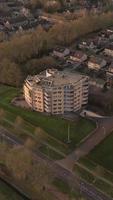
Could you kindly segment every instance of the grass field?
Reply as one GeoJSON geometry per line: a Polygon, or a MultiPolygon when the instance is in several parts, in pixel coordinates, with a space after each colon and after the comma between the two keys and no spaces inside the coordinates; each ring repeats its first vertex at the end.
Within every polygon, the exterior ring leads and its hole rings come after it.
{"type": "Polygon", "coordinates": [[[104,168],[104,166],[98,164],[100,163],[97,163],[90,159],[89,161],[88,157],[83,157],[85,158],[81,158],[79,161],[79,163],[86,167],[87,168],[92,172],[96,172],[103,178],[111,182],[112,184],[113,182],[113,173],[110,171],[106,169],[108,168],[104,168]],[[99,174],[98,172],[99,170],[99,174]]]}
{"type": "MultiPolygon", "coordinates": [[[[94,184],[95,186],[104,192],[105,192],[109,195],[113,197],[113,161],[113,133],[110,134],[112,135],[110,135],[100,144],[85,157],[79,160],[80,164],[81,164],[86,167],[91,171],[91,173],[87,172],[83,171],[82,173],[82,177],[86,179],[89,183],[90,181],[91,180],[87,178],[89,177],[90,178],[92,179],[93,176],[91,174],[95,172],[96,172],[97,175],[97,178],[94,184]],[[85,175],[86,173],[86,177],[83,177],[84,173],[85,175]],[[87,173],[89,174],[88,176],[87,173]],[[99,177],[101,178],[98,178],[99,177]]],[[[95,177],[96,175],[94,175],[94,179],[95,177]]]]}
{"type": "Polygon", "coordinates": [[[46,146],[43,145],[39,148],[41,152],[45,154],[50,158],[54,160],[59,160],[65,158],[52,149],[46,146]]]}
{"type": "Polygon", "coordinates": [[[5,182],[0,181],[0,200],[25,200],[23,198],[19,196],[16,192],[4,183],[5,182]]]}
{"type": "Polygon", "coordinates": [[[111,171],[112,173],[113,171],[113,134],[112,132],[110,136],[109,136],[100,144],[87,156],[88,158],[88,159],[92,160],[98,164],[103,166],[105,168],[111,171]]]}
{"type": "Polygon", "coordinates": [[[93,171],[89,171],[89,170],[84,168],[84,166],[80,166],[79,163],[76,163],[74,169],[76,175],[77,175],[89,183],[93,185],[99,190],[103,192],[112,197],[113,197],[113,187],[112,183],[109,182],[105,179],[101,178],[101,176],[100,176],[96,173],[91,172],[93,171]]]}
{"type": "Polygon", "coordinates": [[[113,133],[110,134],[112,135],[110,135],[100,144],[85,157],[80,159],[79,162],[81,164],[86,168],[89,170],[80,169],[79,167],[78,173],[79,171],[79,176],[80,176],[89,182],[94,184],[95,186],[107,194],[113,197],[113,133]],[[93,178],[95,178],[96,174],[97,176],[97,178],[95,182],[93,183],[93,178]],[[95,174],[93,177],[93,172],[95,174]],[[92,173],[89,173],[90,172],[92,173]]]}
{"type": "Polygon", "coordinates": [[[80,118],[79,121],[75,122],[68,121],[60,118],[61,117],[46,116],[37,112],[35,112],[28,110],[16,107],[12,105],[11,106],[11,101],[15,96],[19,95],[20,91],[19,89],[14,88],[6,86],[0,86],[0,107],[8,111],[9,114],[8,119],[12,121],[14,121],[16,116],[20,116],[25,120],[31,124],[37,127],[40,127],[51,136],[64,143],[65,140],[66,142],[68,131],[68,126],[70,126],[70,137],[72,141],[72,142],[69,147],[70,147],[70,151],[71,150],[76,147],[77,144],[95,128],[95,123],[92,122],[92,121],[80,118]]]}
{"type": "MultiPolygon", "coordinates": [[[[79,160],[79,163],[86,167],[89,170],[87,171],[79,169],[79,175],[80,175],[84,178],[89,182],[91,182],[98,188],[109,195],[113,197],[113,133],[106,138],[106,139],[93,150],[89,153],[89,155],[79,160]],[[92,181],[93,177],[92,173],[96,174],[95,173],[96,171],[97,178],[95,182],[92,181]],[[91,173],[88,172],[90,171],[91,173]]],[[[95,176],[94,177],[95,179],[95,176]]]]}

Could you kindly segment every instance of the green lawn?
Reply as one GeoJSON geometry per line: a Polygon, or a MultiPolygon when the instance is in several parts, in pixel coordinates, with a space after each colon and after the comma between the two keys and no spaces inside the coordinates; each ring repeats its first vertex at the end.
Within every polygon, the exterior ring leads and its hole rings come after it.
{"type": "MultiPolygon", "coordinates": [[[[70,148],[71,150],[76,147],[77,144],[95,128],[95,123],[92,122],[92,121],[80,118],[79,121],[75,122],[70,122],[60,118],[61,117],[46,116],[37,112],[35,112],[28,110],[16,107],[10,104],[11,101],[13,97],[17,96],[20,92],[20,90],[18,89],[6,86],[0,86],[0,107],[5,109],[6,110],[10,113],[14,114],[15,116],[19,115],[24,119],[35,126],[38,126],[42,128],[49,134],[53,137],[64,143],[64,142],[67,139],[68,125],[70,126],[70,137],[72,141],[70,148]]],[[[15,117],[9,114],[9,119],[11,119],[13,121],[15,117]]]]}
{"type": "Polygon", "coordinates": [[[90,173],[82,168],[76,164],[75,164],[74,168],[75,174],[85,180],[90,183],[92,183],[94,179],[94,176],[90,173]]]}
{"type": "Polygon", "coordinates": [[[25,200],[23,198],[19,196],[16,192],[4,183],[1,181],[0,182],[0,200],[25,200]]]}
{"type": "Polygon", "coordinates": [[[113,171],[113,133],[111,133],[111,135],[107,137],[104,141],[95,148],[87,157],[92,160],[98,164],[103,166],[105,168],[111,171],[112,173],[113,171]]]}
{"type": "Polygon", "coordinates": [[[44,146],[42,146],[39,148],[41,152],[45,154],[51,159],[55,160],[59,160],[65,158],[63,156],[56,152],[52,149],[49,147],[42,145],[44,146]]]}
{"type": "Polygon", "coordinates": [[[98,164],[100,163],[96,163],[92,160],[90,159],[89,161],[88,157],[83,157],[85,158],[81,158],[79,161],[79,163],[86,167],[93,172],[97,171],[98,168],[101,169],[101,173],[99,173],[100,176],[104,178],[113,183],[113,173],[109,171],[101,165],[98,164]]]}

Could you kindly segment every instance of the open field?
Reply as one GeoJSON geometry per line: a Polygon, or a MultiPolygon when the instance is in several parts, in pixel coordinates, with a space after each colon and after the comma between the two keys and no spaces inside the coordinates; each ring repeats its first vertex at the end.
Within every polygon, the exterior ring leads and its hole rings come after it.
{"type": "MultiPolygon", "coordinates": [[[[3,108],[7,113],[5,117],[6,117],[7,121],[11,121],[9,122],[14,123],[17,116],[20,116],[28,123],[24,124],[25,131],[26,130],[31,134],[33,134],[35,128],[37,127],[41,127],[51,138],[48,139],[48,143],[54,146],[59,149],[61,148],[61,152],[62,151],[64,150],[65,153],[68,153],[73,150],[80,141],[92,131],[93,131],[95,127],[95,123],[89,120],[84,119],[80,118],[77,121],[73,122],[62,119],[59,117],[47,116],[43,114],[29,110],[28,110],[11,105],[11,101],[14,97],[19,95],[20,94],[20,90],[12,87],[4,86],[0,86],[0,108],[3,108]],[[68,150],[65,150],[61,146],[66,145],[68,145],[64,142],[67,140],[68,130],[68,126],[70,126],[70,137],[72,141],[70,145],[68,146],[68,150]]],[[[5,121],[4,124],[6,123],[5,121]]]]}

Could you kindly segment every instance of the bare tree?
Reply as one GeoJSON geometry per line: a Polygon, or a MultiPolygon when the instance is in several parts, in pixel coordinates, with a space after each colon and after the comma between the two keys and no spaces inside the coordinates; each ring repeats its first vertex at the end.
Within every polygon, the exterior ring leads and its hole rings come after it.
{"type": "Polygon", "coordinates": [[[37,143],[37,144],[39,147],[41,143],[47,138],[47,134],[46,133],[42,128],[38,127],[36,127],[34,133],[37,143]]]}
{"type": "Polygon", "coordinates": [[[18,116],[17,116],[14,124],[14,128],[17,130],[20,130],[22,128],[23,124],[24,121],[22,117],[18,116]]]}
{"type": "Polygon", "coordinates": [[[1,120],[5,117],[6,113],[4,109],[2,107],[0,110],[0,120],[1,120]]]}

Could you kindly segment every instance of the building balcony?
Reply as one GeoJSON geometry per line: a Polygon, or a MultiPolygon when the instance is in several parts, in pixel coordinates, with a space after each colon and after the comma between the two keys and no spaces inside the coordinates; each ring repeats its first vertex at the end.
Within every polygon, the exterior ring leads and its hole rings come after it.
{"type": "Polygon", "coordinates": [[[88,94],[84,93],[83,95],[83,99],[86,98],[88,98],[88,94]]]}
{"type": "Polygon", "coordinates": [[[74,104],[73,103],[69,105],[68,104],[64,104],[64,108],[68,108],[66,107],[70,108],[68,107],[73,107],[74,104]]]}
{"type": "Polygon", "coordinates": [[[51,106],[44,105],[44,109],[46,109],[51,110],[51,106]]]}
{"type": "Polygon", "coordinates": [[[73,108],[71,109],[64,108],[64,112],[72,112],[73,110],[73,108]]]}
{"type": "Polygon", "coordinates": [[[89,86],[85,86],[81,89],[84,90],[88,90],[89,88],[89,86]]]}
{"type": "Polygon", "coordinates": [[[82,107],[83,106],[87,105],[88,101],[83,101],[82,103],[82,107]]]}
{"type": "Polygon", "coordinates": [[[88,92],[85,92],[84,90],[83,95],[84,96],[88,96],[88,92]]]}
{"type": "Polygon", "coordinates": [[[81,108],[81,106],[77,106],[79,107],[74,107],[74,112],[79,111],[81,108]]]}
{"type": "Polygon", "coordinates": [[[83,101],[88,100],[88,97],[85,97],[81,100],[83,101]]]}
{"type": "Polygon", "coordinates": [[[87,86],[88,87],[89,86],[89,82],[85,82],[84,81],[83,86],[87,86]]]}
{"type": "Polygon", "coordinates": [[[65,100],[66,99],[73,98],[75,96],[73,95],[64,95],[65,100]]]}
{"type": "Polygon", "coordinates": [[[44,103],[45,106],[51,106],[50,102],[49,104],[47,104],[49,103],[44,103]]]}
{"type": "Polygon", "coordinates": [[[52,99],[49,97],[44,97],[44,100],[50,101],[52,99]]]}
{"type": "Polygon", "coordinates": [[[89,88],[89,86],[83,86],[83,90],[88,90],[89,88]]]}
{"type": "Polygon", "coordinates": [[[45,97],[44,98],[45,101],[49,101],[50,103],[51,99],[52,98],[45,97]]]}
{"type": "Polygon", "coordinates": [[[48,113],[51,113],[51,109],[49,109],[45,108],[44,111],[48,113]]]}
{"type": "Polygon", "coordinates": [[[49,93],[44,93],[44,97],[51,97],[51,94],[49,93]]]}

